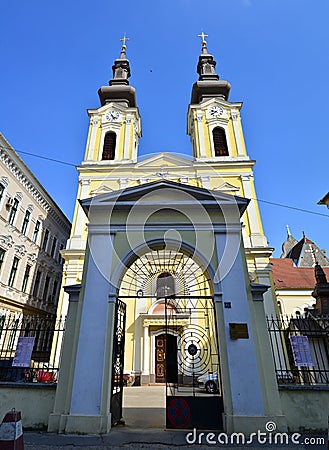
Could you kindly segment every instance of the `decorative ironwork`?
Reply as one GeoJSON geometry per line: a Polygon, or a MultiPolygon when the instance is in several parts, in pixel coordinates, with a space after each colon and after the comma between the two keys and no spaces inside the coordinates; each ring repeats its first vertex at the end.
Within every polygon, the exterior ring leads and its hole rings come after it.
{"type": "MultiPolygon", "coordinates": [[[[127,270],[122,280],[120,288],[120,299],[139,302],[151,305],[148,313],[143,313],[143,326],[156,327],[157,334],[154,341],[154,371],[155,381],[161,383],[166,382],[166,397],[167,407],[166,419],[168,428],[189,428],[221,430],[223,426],[222,419],[223,407],[217,335],[214,304],[211,289],[211,281],[207,273],[190,255],[167,249],[153,250],[137,259],[127,270]]],[[[118,395],[116,399],[119,407],[123,397],[118,395]]],[[[121,415],[117,413],[116,417],[120,421],[121,415]]]]}
{"type": "Polygon", "coordinates": [[[297,316],[267,316],[267,323],[278,384],[324,385],[323,384],[329,385],[329,317],[315,317],[307,313],[305,317],[297,316]]]}
{"type": "Polygon", "coordinates": [[[57,320],[52,316],[43,317],[31,315],[7,314],[0,315],[0,381],[24,382],[56,382],[63,339],[62,339],[65,329],[65,320],[57,320]]]}
{"type": "Polygon", "coordinates": [[[122,421],[122,408],[123,394],[124,378],[123,374],[124,362],[125,329],[126,317],[126,304],[117,298],[115,308],[115,318],[113,342],[112,374],[112,386],[111,409],[111,415],[112,425],[116,425],[122,421]]]}
{"type": "Polygon", "coordinates": [[[175,428],[222,429],[222,418],[223,406],[216,324],[213,298],[208,296],[204,297],[193,297],[165,298],[166,308],[165,312],[166,324],[166,378],[167,428],[175,428]],[[170,344],[169,336],[176,336],[176,346],[170,344]],[[177,310],[170,309],[170,303],[174,300],[177,305],[177,310]],[[183,315],[188,318],[183,324],[179,319],[183,315]],[[171,353],[175,347],[176,353],[171,353]]]}
{"type": "Polygon", "coordinates": [[[133,263],[128,269],[123,278],[120,289],[120,297],[128,295],[136,295],[139,291],[146,297],[175,295],[176,296],[205,296],[210,295],[209,286],[209,279],[204,269],[197,264],[192,258],[182,253],[172,250],[154,250],[142,256],[133,263]]]}

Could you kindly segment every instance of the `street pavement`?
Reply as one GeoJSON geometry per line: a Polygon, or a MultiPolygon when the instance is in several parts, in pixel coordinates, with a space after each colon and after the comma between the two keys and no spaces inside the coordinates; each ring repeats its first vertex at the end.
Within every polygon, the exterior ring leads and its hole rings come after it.
{"type": "MultiPolygon", "coordinates": [[[[103,435],[76,435],[54,434],[44,432],[24,432],[24,443],[25,450],[65,450],[76,449],[80,450],[135,449],[151,449],[158,450],[171,448],[176,450],[189,448],[194,450],[214,448],[232,449],[245,448],[249,450],[271,449],[316,450],[327,450],[327,436],[302,436],[299,441],[304,443],[305,437],[322,437],[325,443],[321,445],[307,445],[303,443],[295,445],[291,443],[287,445],[279,444],[275,445],[264,444],[236,445],[206,444],[207,431],[203,436],[200,431],[194,437],[193,433],[189,435],[189,442],[185,439],[190,430],[165,430],[165,386],[149,386],[125,388],[124,393],[124,403],[123,416],[125,420],[125,424],[113,428],[109,434],[103,435]]],[[[219,434],[214,432],[214,436],[210,436],[209,441],[214,442],[219,434]]]]}

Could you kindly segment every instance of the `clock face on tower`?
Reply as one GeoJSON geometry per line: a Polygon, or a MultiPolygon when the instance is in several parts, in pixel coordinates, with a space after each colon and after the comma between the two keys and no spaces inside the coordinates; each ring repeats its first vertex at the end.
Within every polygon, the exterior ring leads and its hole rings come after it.
{"type": "Polygon", "coordinates": [[[114,110],[110,110],[110,111],[106,113],[106,119],[111,122],[118,121],[120,117],[120,113],[118,111],[114,110]]]}
{"type": "Polygon", "coordinates": [[[221,116],[224,112],[224,109],[222,107],[218,106],[213,106],[208,109],[208,115],[212,118],[217,118],[221,116]]]}

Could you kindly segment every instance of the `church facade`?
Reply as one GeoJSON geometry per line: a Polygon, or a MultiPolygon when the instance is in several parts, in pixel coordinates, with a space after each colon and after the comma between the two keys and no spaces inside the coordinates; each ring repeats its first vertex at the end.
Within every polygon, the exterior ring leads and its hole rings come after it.
{"type": "Polygon", "coordinates": [[[194,83],[187,116],[187,129],[192,145],[192,158],[163,153],[139,160],[138,143],[141,136],[141,121],[134,88],[129,85],[130,68],[125,45],[113,66],[113,79],[99,90],[101,107],[89,110],[90,123],[84,160],[79,167],[79,186],[71,236],[62,254],[65,260],[63,290],[58,309],[58,316],[67,315],[67,327],[54,409],[49,421],[49,431],[103,433],[109,431],[122,404],[121,380],[123,373],[130,374],[135,384],[166,383],[171,392],[167,397],[167,427],[198,426],[197,409],[209,410],[218,419],[214,429],[248,432],[264,427],[268,420],[275,420],[279,430],[286,430],[286,422],[282,412],[264,314],[276,314],[269,259],[272,252],[264,235],[253,180],[254,161],[247,154],[240,117],[241,103],[228,101],[230,84],[217,75],[215,61],[203,39],[197,69],[200,78],[194,83]],[[216,399],[195,394],[197,381],[203,376],[215,376],[216,399]],[[189,411],[189,422],[181,426],[173,421],[170,412],[183,395],[189,411]]]}

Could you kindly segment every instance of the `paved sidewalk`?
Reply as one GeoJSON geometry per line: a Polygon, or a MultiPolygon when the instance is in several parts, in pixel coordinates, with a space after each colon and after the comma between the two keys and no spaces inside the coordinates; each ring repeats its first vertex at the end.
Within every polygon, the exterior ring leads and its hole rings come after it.
{"type": "MultiPolygon", "coordinates": [[[[195,444],[186,442],[186,436],[190,431],[175,431],[165,430],[165,386],[144,386],[140,387],[124,388],[124,405],[123,416],[127,425],[114,427],[108,435],[74,435],[52,434],[44,432],[24,432],[25,450],[69,450],[73,449],[88,450],[114,450],[122,448],[131,449],[149,449],[158,450],[172,448],[177,450],[190,448],[194,450],[214,448],[232,449],[243,448],[250,450],[284,449],[305,450],[327,450],[327,441],[325,436],[325,445],[311,445],[307,446],[303,444],[295,445],[266,445],[262,444],[248,445],[222,445],[206,444],[206,437],[199,432],[202,445],[198,445],[198,437],[195,444]]],[[[217,433],[208,440],[213,440],[217,438],[217,433]]],[[[190,435],[190,442],[193,442],[193,435],[190,435]]]]}
{"type": "MultiPolygon", "coordinates": [[[[170,431],[159,429],[128,429],[124,427],[112,429],[110,434],[99,436],[58,435],[45,433],[24,433],[25,450],[69,450],[73,449],[90,450],[113,450],[125,448],[128,449],[149,449],[158,450],[171,448],[177,450],[189,448],[195,450],[215,448],[230,449],[266,450],[275,449],[280,450],[284,449],[303,450],[327,450],[327,439],[324,445],[306,445],[302,444],[296,445],[273,445],[264,444],[246,445],[208,445],[188,444],[186,441],[186,431],[170,431]]],[[[206,443],[204,439],[201,443],[206,443]]]]}

